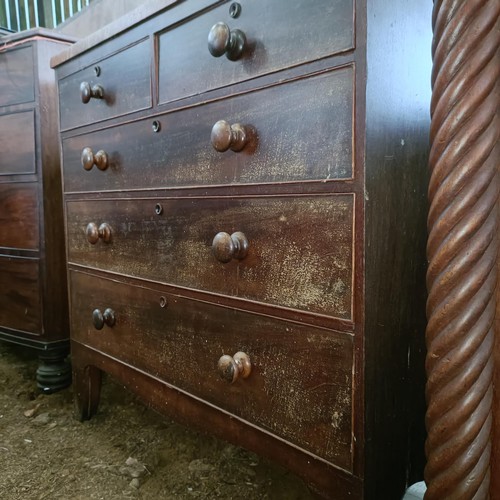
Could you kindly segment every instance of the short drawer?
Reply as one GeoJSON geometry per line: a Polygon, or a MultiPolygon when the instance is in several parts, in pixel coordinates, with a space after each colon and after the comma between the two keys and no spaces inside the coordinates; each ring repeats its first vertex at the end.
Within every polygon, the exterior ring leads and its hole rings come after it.
{"type": "MultiPolygon", "coordinates": [[[[112,190],[202,185],[341,179],[352,177],[353,79],[353,67],[346,67],[325,73],[205,105],[163,115],[154,119],[142,120],[84,135],[67,138],[63,142],[65,192],[92,191],[97,185],[101,191],[112,190]],[[212,127],[222,119],[228,126],[240,123],[248,132],[249,140],[241,151],[218,152],[211,143],[212,127]],[[100,150],[106,152],[108,165],[104,171],[92,165],[92,161],[100,150]],[[91,151],[90,170],[86,172],[82,165],[82,151],[91,151]],[[153,129],[153,121],[158,122],[159,130],[153,129]]],[[[215,145],[220,148],[214,137],[215,145]]]]}
{"type": "Polygon", "coordinates": [[[33,259],[13,257],[0,257],[0,327],[36,334],[41,332],[41,310],[39,276],[39,259],[33,259]]]}
{"type": "Polygon", "coordinates": [[[78,272],[70,272],[71,308],[71,339],[92,347],[163,380],[186,392],[213,404],[345,469],[351,469],[351,445],[353,336],[332,331],[316,329],[170,295],[148,287],[132,286],[78,272]],[[218,360],[224,354],[232,355],[241,350],[250,358],[251,372],[247,378],[239,377],[232,384],[221,378],[218,369],[218,360]]]}
{"type": "Polygon", "coordinates": [[[23,112],[4,115],[0,115],[0,175],[19,174],[34,174],[36,171],[35,148],[35,112],[32,110],[23,112]]]}
{"type": "Polygon", "coordinates": [[[96,60],[94,64],[64,78],[59,81],[60,117],[61,130],[64,130],[100,121],[151,107],[151,64],[150,41],[146,39],[106,58],[96,60]],[[89,92],[97,87],[102,88],[102,98],[90,97],[89,92]]]}
{"type": "Polygon", "coordinates": [[[6,106],[34,101],[34,65],[33,49],[31,45],[0,52],[0,106],[6,106]]]}
{"type": "MultiPolygon", "coordinates": [[[[244,2],[238,17],[232,18],[232,3],[226,3],[180,25],[176,25],[159,34],[159,102],[164,103],[232,84],[285,68],[352,49],[354,45],[354,23],[353,0],[309,0],[298,2],[282,0],[244,2]],[[242,56],[233,61],[224,56],[212,57],[207,45],[207,38],[213,26],[220,22],[225,23],[234,38],[234,29],[242,31],[246,38],[242,56]]],[[[222,47],[226,38],[218,37],[222,47]]]]}
{"type": "Polygon", "coordinates": [[[4,184],[0,183],[0,247],[35,250],[39,249],[39,220],[37,186],[35,183],[26,183],[4,184]]]}
{"type": "Polygon", "coordinates": [[[348,320],[352,318],[353,238],[354,194],[321,196],[218,198],[98,200],[67,202],[69,262],[186,287],[273,304],[313,313],[319,313],[348,320]],[[228,257],[224,253],[233,243],[229,235],[242,231],[248,241],[248,254],[243,258],[235,252],[230,262],[222,263],[215,257],[212,247],[214,238],[219,232],[226,233],[217,242],[219,260],[228,257]],[[94,243],[90,244],[85,231],[89,224],[94,243]]]}

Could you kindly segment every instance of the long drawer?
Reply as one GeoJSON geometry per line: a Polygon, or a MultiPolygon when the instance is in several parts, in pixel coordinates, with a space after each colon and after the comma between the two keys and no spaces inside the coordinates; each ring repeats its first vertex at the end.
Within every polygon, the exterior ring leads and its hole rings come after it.
{"type": "Polygon", "coordinates": [[[101,191],[179,186],[341,179],[352,177],[353,79],[353,67],[346,67],[318,75],[197,107],[98,131],[90,134],[68,138],[63,141],[65,173],[65,191],[92,191],[97,185],[101,191]],[[239,123],[248,130],[249,139],[242,151],[217,152],[211,143],[211,131],[214,124],[223,119],[228,126],[239,123]],[[94,157],[101,149],[107,154],[107,168],[103,170],[94,166],[86,172],[82,165],[82,152],[89,147],[94,157]],[[159,123],[159,131],[153,128],[154,122],[159,123]]]}
{"type": "Polygon", "coordinates": [[[39,225],[37,184],[33,183],[0,183],[0,247],[34,250],[39,249],[39,225]]]}
{"type": "MultiPolygon", "coordinates": [[[[308,0],[297,2],[275,0],[262,2],[250,1],[241,3],[241,11],[235,18],[233,3],[226,3],[180,25],[175,25],[159,35],[159,102],[164,103],[249,79],[302,63],[352,49],[354,45],[354,6],[352,0],[308,0]],[[246,39],[242,56],[236,60],[230,60],[224,56],[217,58],[211,55],[207,46],[207,38],[214,25],[222,21],[229,29],[233,38],[235,29],[242,31],[246,39]]],[[[227,38],[220,36],[220,30],[216,46],[223,45],[227,38]]]]}
{"type": "Polygon", "coordinates": [[[352,316],[353,249],[354,194],[338,194],[325,196],[246,197],[238,198],[151,198],[67,201],[68,262],[201,290],[228,295],[349,320],[352,316]],[[248,242],[247,256],[236,251],[244,246],[236,233],[243,233],[248,242]]]}
{"type": "Polygon", "coordinates": [[[93,64],[59,81],[60,111],[60,126],[62,130],[97,122],[143,109],[151,107],[151,64],[150,41],[146,39],[108,57],[98,60],[93,64]],[[102,88],[102,98],[90,97],[90,91],[97,86],[102,88]],[[82,96],[82,84],[86,85],[88,102],[83,102],[82,96]]]}
{"type": "Polygon", "coordinates": [[[33,47],[30,45],[6,52],[0,52],[0,106],[12,105],[34,101],[33,47]]]}
{"type": "Polygon", "coordinates": [[[36,172],[35,146],[35,110],[24,111],[24,112],[0,115],[0,176],[12,174],[32,174],[36,172]]]}
{"type": "Polygon", "coordinates": [[[146,286],[133,286],[74,271],[70,273],[72,339],[96,349],[162,379],[178,388],[230,412],[346,469],[351,469],[351,443],[353,342],[350,335],[302,326],[170,295],[146,286]],[[238,377],[232,384],[221,378],[218,369],[218,360],[224,353],[231,356],[241,350],[250,357],[251,373],[247,378],[238,377]],[[107,319],[103,324],[101,315],[107,319]]]}
{"type": "Polygon", "coordinates": [[[5,327],[11,329],[35,334],[39,334],[41,330],[41,306],[40,297],[39,264],[38,259],[32,259],[16,257],[0,256],[0,327],[5,327]]]}

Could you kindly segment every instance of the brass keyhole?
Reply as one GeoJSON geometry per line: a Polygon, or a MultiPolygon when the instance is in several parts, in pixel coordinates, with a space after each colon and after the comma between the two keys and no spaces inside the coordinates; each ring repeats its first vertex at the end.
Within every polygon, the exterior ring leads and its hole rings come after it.
{"type": "Polygon", "coordinates": [[[238,18],[241,12],[241,6],[239,3],[235,2],[233,2],[230,6],[229,11],[229,15],[233,18],[238,18]]]}
{"type": "Polygon", "coordinates": [[[154,133],[158,133],[160,131],[161,127],[161,123],[157,120],[154,120],[152,124],[152,129],[154,133]]]}

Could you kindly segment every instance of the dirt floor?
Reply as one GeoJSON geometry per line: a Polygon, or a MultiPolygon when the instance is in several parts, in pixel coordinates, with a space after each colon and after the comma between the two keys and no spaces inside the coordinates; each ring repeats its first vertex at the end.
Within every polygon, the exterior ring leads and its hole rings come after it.
{"type": "Polygon", "coordinates": [[[182,427],[146,408],[129,393],[109,379],[105,378],[99,413],[88,422],[81,423],[74,419],[71,387],[53,395],[40,394],[36,389],[35,374],[38,363],[34,353],[0,342],[0,499],[5,500],[53,499],[76,500],[99,499],[233,499],[308,500],[313,499],[304,484],[291,473],[249,452],[182,427]]]}

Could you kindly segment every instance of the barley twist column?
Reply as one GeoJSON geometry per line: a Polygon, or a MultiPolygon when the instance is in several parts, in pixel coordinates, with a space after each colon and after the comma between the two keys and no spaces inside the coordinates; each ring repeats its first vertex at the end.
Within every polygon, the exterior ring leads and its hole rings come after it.
{"type": "Polygon", "coordinates": [[[500,75],[499,52],[499,32],[500,0],[435,0],[433,18],[434,29],[431,122],[430,182],[429,195],[430,200],[428,253],[429,267],[427,276],[429,295],[427,307],[428,325],[426,336],[428,352],[426,363],[428,408],[426,418],[428,437],[426,444],[427,462],[425,477],[428,487],[425,500],[489,499],[492,417],[494,328],[497,273],[499,216],[499,157],[498,80],[500,75]]]}

